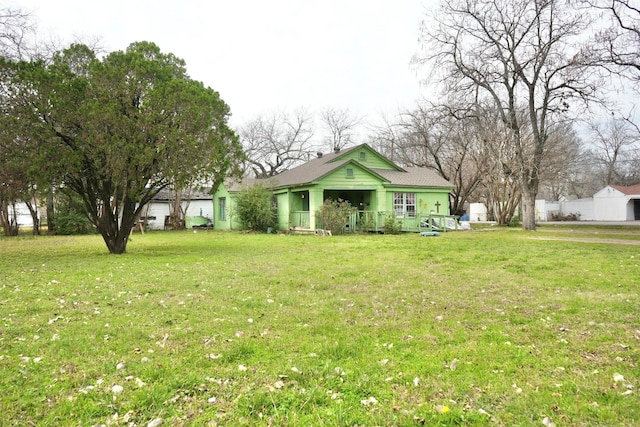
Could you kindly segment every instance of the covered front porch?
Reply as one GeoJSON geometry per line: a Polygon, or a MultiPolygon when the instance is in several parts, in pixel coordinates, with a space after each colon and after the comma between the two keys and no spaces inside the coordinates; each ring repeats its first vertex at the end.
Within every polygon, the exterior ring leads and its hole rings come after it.
{"type": "Polygon", "coordinates": [[[286,219],[281,217],[281,223],[286,221],[288,230],[312,231],[325,228],[318,214],[321,207],[325,200],[346,201],[355,209],[345,220],[343,232],[347,233],[362,232],[385,232],[385,223],[391,220],[398,221],[402,224],[401,231],[408,232],[435,231],[444,231],[457,229],[459,225],[456,217],[447,214],[448,210],[446,206],[446,193],[442,196],[436,193],[435,197],[428,193],[411,193],[411,198],[401,196],[408,194],[406,188],[396,192],[391,192],[382,187],[378,187],[367,189],[316,189],[312,187],[291,191],[283,199],[289,207],[286,219]]]}
{"type": "MultiPolygon", "coordinates": [[[[374,211],[378,206],[379,197],[376,189],[360,190],[315,190],[303,189],[299,191],[292,191],[288,199],[290,208],[289,215],[289,228],[311,229],[322,228],[316,214],[326,199],[349,202],[350,205],[358,210],[358,214],[351,215],[356,223],[358,216],[366,211],[374,211]]],[[[344,224],[351,230],[355,230],[355,223],[350,219],[344,224]]]]}
{"type": "MultiPolygon", "coordinates": [[[[394,211],[376,211],[364,210],[355,212],[346,219],[343,233],[367,232],[384,233],[386,222],[390,216],[402,223],[401,231],[406,232],[437,231],[450,231],[460,229],[458,218],[451,215],[435,214],[430,212],[412,217],[406,216],[398,217],[394,211]]],[[[308,230],[323,229],[324,227],[317,215],[315,211],[313,214],[315,227],[311,227],[312,212],[308,211],[292,211],[290,214],[290,229],[299,230],[308,230]]]]}
{"type": "Polygon", "coordinates": [[[367,212],[366,218],[370,217],[372,213],[376,212],[382,196],[377,196],[378,189],[356,190],[327,190],[315,191],[312,189],[303,189],[299,191],[292,191],[288,199],[288,203],[290,207],[289,216],[289,228],[310,229],[322,228],[317,213],[325,200],[345,201],[358,210],[345,223],[346,230],[350,232],[358,229],[358,225],[367,212]]]}

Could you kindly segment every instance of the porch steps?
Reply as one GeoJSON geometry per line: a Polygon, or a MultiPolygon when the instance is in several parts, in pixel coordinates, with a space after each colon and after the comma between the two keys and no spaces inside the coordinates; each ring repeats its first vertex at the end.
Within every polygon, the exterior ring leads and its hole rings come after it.
{"type": "Polygon", "coordinates": [[[316,229],[297,227],[290,227],[289,230],[289,234],[314,234],[317,236],[332,236],[332,234],[330,230],[320,229],[316,229]]]}

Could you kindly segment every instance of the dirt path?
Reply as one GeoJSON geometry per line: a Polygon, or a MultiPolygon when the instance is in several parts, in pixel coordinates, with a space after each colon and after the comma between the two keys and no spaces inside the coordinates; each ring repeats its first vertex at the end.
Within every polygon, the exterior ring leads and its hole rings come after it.
{"type": "Polygon", "coordinates": [[[594,243],[612,244],[633,245],[640,245],[640,240],[617,239],[607,238],[598,238],[576,237],[563,237],[543,236],[530,237],[531,239],[553,241],[569,241],[573,242],[594,243]]]}
{"type": "Polygon", "coordinates": [[[537,228],[538,232],[545,235],[541,236],[531,237],[540,240],[554,240],[590,243],[617,244],[628,245],[640,245],[640,230],[635,227],[625,230],[617,228],[609,230],[606,226],[597,230],[586,228],[581,229],[579,226],[575,228],[537,228]],[[622,238],[618,239],[614,236],[634,236],[639,239],[630,239],[622,238]],[[566,234],[561,236],[554,236],[552,235],[561,233],[566,234]],[[567,234],[575,234],[575,236],[565,236],[567,234]]]}

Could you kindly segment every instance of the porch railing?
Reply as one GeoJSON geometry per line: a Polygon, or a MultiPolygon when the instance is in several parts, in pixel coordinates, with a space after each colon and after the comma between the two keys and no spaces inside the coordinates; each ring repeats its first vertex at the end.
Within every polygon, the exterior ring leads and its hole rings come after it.
{"type": "Polygon", "coordinates": [[[289,220],[290,224],[290,227],[296,227],[306,229],[310,227],[310,211],[291,211],[289,220]]]}
{"type": "MultiPolygon", "coordinates": [[[[459,228],[458,222],[456,217],[451,215],[431,214],[418,214],[415,216],[408,216],[398,217],[394,211],[359,211],[350,215],[345,224],[344,230],[348,233],[353,232],[384,232],[385,222],[390,215],[395,219],[402,222],[402,231],[407,232],[432,231],[450,231],[459,228]]],[[[290,227],[295,227],[305,229],[310,228],[310,217],[311,213],[308,211],[292,211],[290,214],[290,227]]],[[[323,226],[317,221],[318,227],[323,226]]]]}
{"type": "Polygon", "coordinates": [[[375,218],[374,224],[371,228],[371,221],[365,220],[359,224],[364,227],[359,230],[368,231],[384,231],[385,222],[389,216],[402,222],[402,231],[409,232],[432,231],[449,231],[458,229],[459,225],[456,217],[452,215],[447,215],[427,213],[420,213],[414,216],[405,215],[400,218],[394,211],[368,212],[364,211],[364,219],[375,218]]]}

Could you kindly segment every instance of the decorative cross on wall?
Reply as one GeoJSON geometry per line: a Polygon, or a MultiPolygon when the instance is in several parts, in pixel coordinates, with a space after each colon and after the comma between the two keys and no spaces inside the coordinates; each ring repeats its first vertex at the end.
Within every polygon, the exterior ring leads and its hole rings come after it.
{"type": "Polygon", "coordinates": [[[439,213],[439,208],[441,205],[439,201],[438,200],[435,204],[436,208],[436,212],[439,213]]]}

